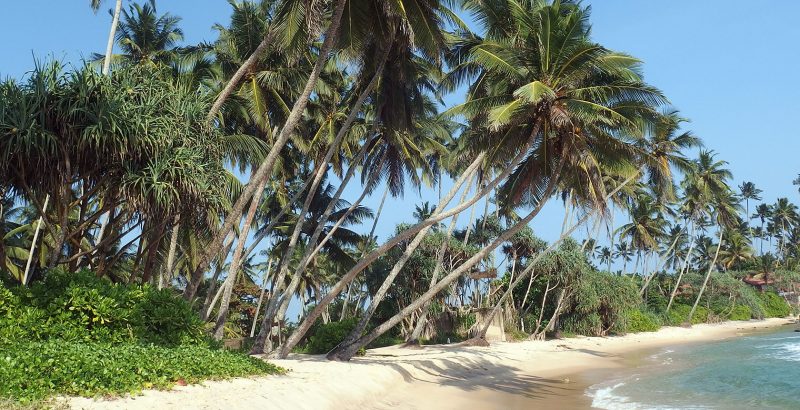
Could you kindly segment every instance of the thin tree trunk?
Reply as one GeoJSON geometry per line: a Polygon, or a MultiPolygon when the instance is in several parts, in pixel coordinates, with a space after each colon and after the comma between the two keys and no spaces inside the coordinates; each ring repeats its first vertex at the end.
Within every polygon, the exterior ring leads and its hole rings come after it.
{"type": "Polygon", "coordinates": [[[102,69],[102,75],[108,75],[110,71],[110,67],[113,51],[113,47],[115,40],[115,34],[117,29],[121,11],[122,4],[122,0],[117,0],[116,3],[113,16],[109,35],[107,43],[106,52],[102,69]]]}
{"type": "MultiPolygon", "coordinates": [[[[470,215],[468,220],[465,234],[463,242],[464,246],[468,244],[472,226],[474,222],[475,216],[475,211],[476,205],[473,205],[470,210],[470,215]]],[[[475,183],[475,187],[476,193],[479,189],[479,176],[476,176],[475,183]]]]}
{"type": "Polygon", "coordinates": [[[378,222],[383,210],[384,205],[390,190],[388,182],[383,194],[379,206],[375,215],[374,219],[368,238],[373,238],[378,222]]]}
{"type": "MultiPolygon", "coordinates": [[[[37,243],[43,218],[41,214],[37,221],[33,239],[31,245],[22,281],[23,286],[27,286],[30,269],[31,266],[36,244],[37,243]]],[[[47,211],[50,197],[49,194],[46,197],[43,207],[43,213],[47,211]]]]}
{"type": "Polygon", "coordinates": [[[665,252],[661,257],[659,263],[653,273],[647,277],[640,291],[640,296],[642,296],[649,285],[654,276],[657,274],[658,270],[662,269],[667,260],[668,256],[676,246],[682,232],[675,236],[676,237],[669,248],[665,252]]]}
{"type": "Polygon", "coordinates": [[[245,207],[254,194],[258,185],[272,174],[274,164],[281,151],[293,133],[305,110],[311,94],[314,89],[331,51],[338,38],[340,24],[346,1],[342,0],[337,0],[330,25],[327,30],[317,59],[303,91],[298,97],[288,117],[284,126],[265,159],[253,174],[225,219],[223,225],[217,233],[201,257],[195,273],[202,273],[207,269],[214,255],[222,249],[224,240],[235,224],[240,219],[245,207]]]}
{"type": "Polygon", "coordinates": [[[218,279],[223,269],[225,259],[227,259],[227,255],[229,254],[233,244],[233,234],[231,234],[225,248],[219,258],[214,273],[210,279],[208,288],[201,312],[201,318],[204,322],[207,320],[213,307],[216,302],[216,298],[212,300],[212,296],[216,290],[216,286],[218,285],[218,279]]]}
{"type": "Polygon", "coordinates": [[[242,263],[242,257],[245,244],[249,235],[249,231],[251,227],[264,191],[264,187],[267,182],[265,178],[260,184],[250,204],[243,226],[239,235],[239,240],[235,249],[229,270],[229,276],[233,278],[225,289],[220,307],[217,316],[213,333],[215,339],[220,340],[223,338],[224,328],[227,319],[232,292],[242,263]]]}
{"type": "Polygon", "coordinates": [[[258,321],[258,318],[262,303],[266,288],[267,283],[269,278],[272,266],[271,259],[268,258],[267,263],[267,269],[262,280],[262,286],[260,294],[254,316],[249,336],[252,338],[254,336],[255,332],[256,325],[258,321]]]}
{"type": "Polygon", "coordinates": [[[693,222],[691,231],[689,237],[690,245],[679,274],[674,287],[671,293],[669,301],[665,311],[669,312],[680,285],[682,278],[688,269],[689,264],[694,247],[696,241],[694,237],[696,229],[696,224],[693,222]]]}
{"type": "MultiPolygon", "coordinates": [[[[180,229],[180,215],[176,215],[174,218],[174,225],[171,234],[170,242],[167,259],[166,267],[165,267],[167,275],[171,278],[173,275],[174,264],[177,247],[178,238],[180,229]]],[[[158,281],[158,289],[161,290],[164,284],[164,272],[162,269],[162,274],[158,281]]]]}
{"type": "Polygon", "coordinates": [[[715,255],[709,267],[703,283],[687,319],[690,325],[692,323],[692,319],[701,298],[704,292],[717,261],[721,247],[724,229],[721,225],[719,228],[720,231],[718,239],[718,245],[716,250],[715,255]]]}

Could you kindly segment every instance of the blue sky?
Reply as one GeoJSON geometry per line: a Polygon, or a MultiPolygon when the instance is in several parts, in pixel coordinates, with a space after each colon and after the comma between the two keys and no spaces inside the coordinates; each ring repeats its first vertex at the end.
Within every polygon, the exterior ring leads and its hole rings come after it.
{"type": "MultiPolygon", "coordinates": [[[[800,10],[800,2],[759,2],[708,0],[643,1],[639,0],[597,0],[584,2],[592,6],[593,38],[607,47],[634,55],[644,61],[644,71],[647,81],[662,89],[671,101],[691,123],[686,126],[705,140],[707,147],[729,162],[737,184],[744,180],[754,181],[764,192],[765,201],[785,196],[794,201],[800,199],[791,181],[800,171],[795,158],[800,149],[792,119],[800,109],[795,80],[800,58],[800,26],[795,23],[800,10]]],[[[33,57],[54,56],[65,61],[75,61],[104,49],[110,20],[106,11],[114,2],[107,0],[99,14],[91,13],[88,0],[28,0],[4,3],[0,23],[0,56],[0,77],[20,77],[33,66],[33,57]]],[[[162,0],[158,3],[160,12],[168,11],[183,18],[182,26],[188,43],[213,40],[217,35],[210,27],[215,23],[227,23],[230,8],[226,0],[162,0]]],[[[423,191],[422,198],[410,189],[404,198],[389,199],[378,232],[383,239],[392,232],[396,223],[410,220],[414,205],[424,200],[435,201],[435,191],[423,191]]],[[[563,213],[559,203],[551,203],[533,223],[535,231],[547,240],[559,234],[563,213]]],[[[365,203],[375,209],[380,198],[371,198],[365,203]]],[[[448,101],[458,101],[460,96],[451,96],[448,101]]],[[[353,188],[350,198],[358,196],[353,188]]]]}

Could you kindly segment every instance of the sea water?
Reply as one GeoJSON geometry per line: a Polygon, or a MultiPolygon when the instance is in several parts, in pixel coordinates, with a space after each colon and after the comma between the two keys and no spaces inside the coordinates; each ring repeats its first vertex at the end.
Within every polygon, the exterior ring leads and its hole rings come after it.
{"type": "Polygon", "coordinates": [[[643,365],[633,368],[629,373],[592,386],[586,391],[592,400],[592,407],[603,409],[800,409],[800,333],[796,333],[793,326],[784,326],[780,330],[756,334],[699,345],[688,345],[661,350],[646,359],[643,365]]]}

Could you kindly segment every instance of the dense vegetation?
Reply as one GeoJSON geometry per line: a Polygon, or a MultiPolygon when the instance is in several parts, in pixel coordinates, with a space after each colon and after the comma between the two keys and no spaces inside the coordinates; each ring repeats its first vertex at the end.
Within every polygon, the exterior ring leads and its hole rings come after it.
{"type": "Polygon", "coordinates": [[[327,352],[330,359],[347,361],[366,347],[395,342],[484,340],[493,319],[499,316],[514,337],[536,339],[574,333],[602,335],[655,330],[658,326],[787,315],[800,275],[800,216],[788,198],[756,206],[761,191],[747,181],[736,190],[728,164],[702,145],[659,89],[644,80],[640,60],[597,43],[591,36],[590,8],[571,0],[403,1],[392,2],[267,0],[231,2],[231,20],[214,27],[219,36],[211,43],[183,44],[180,17],[160,13],[154,0],[117,7],[111,36],[119,51],[73,69],[54,62],[38,64],[26,77],[0,82],[0,274],[8,286],[0,290],[1,333],[10,355],[5,396],[27,391],[23,372],[57,363],[63,368],[21,398],[37,398],[55,392],[90,394],[164,385],[176,381],[274,371],[271,366],[212,349],[206,339],[251,337],[252,352],[284,357],[292,351],[327,352]],[[414,192],[424,198],[411,219],[385,238],[376,235],[386,196],[399,197],[414,192]],[[563,234],[549,242],[535,236],[529,225],[554,197],[564,202],[563,234]],[[140,369],[119,380],[105,373],[89,380],[75,373],[77,366],[92,366],[115,359],[120,369],[140,369]],[[463,103],[441,109],[442,95],[466,88],[463,103]],[[375,212],[361,204],[371,196],[382,198],[375,212]],[[291,305],[301,305],[297,323],[288,315],[291,305]],[[469,14],[475,28],[458,19],[459,14],[469,14]],[[55,358],[53,343],[65,346],[55,358]],[[197,360],[182,362],[188,352],[197,360]]]}
{"type": "Polygon", "coordinates": [[[203,323],[186,302],[171,290],[158,290],[150,286],[115,284],[105,279],[98,279],[92,272],[84,271],[72,273],[53,271],[28,288],[15,285],[7,287],[0,283],[0,350],[2,354],[0,369],[0,398],[22,401],[41,400],[55,394],[92,395],[116,394],[139,391],[144,388],[165,388],[177,383],[192,383],[207,379],[252,375],[280,373],[281,369],[262,361],[244,355],[223,350],[206,334],[203,323]]]}

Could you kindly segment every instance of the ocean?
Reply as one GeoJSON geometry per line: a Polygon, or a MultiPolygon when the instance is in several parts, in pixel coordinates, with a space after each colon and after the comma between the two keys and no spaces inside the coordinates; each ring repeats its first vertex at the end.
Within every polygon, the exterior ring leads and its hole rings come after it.
{"type": "Polygon", "coordinates": [[[785,326],[777,330],[773,330],[701,345],[686,345],[664,349],[649,355],[632,368],[621,373],[617,371],[607,379],[590,387],[586,393],[591,399],[593,408],[616,410],[657,409],[800,409],[800,333],[794,332],[795,326],[785,326]]]}

